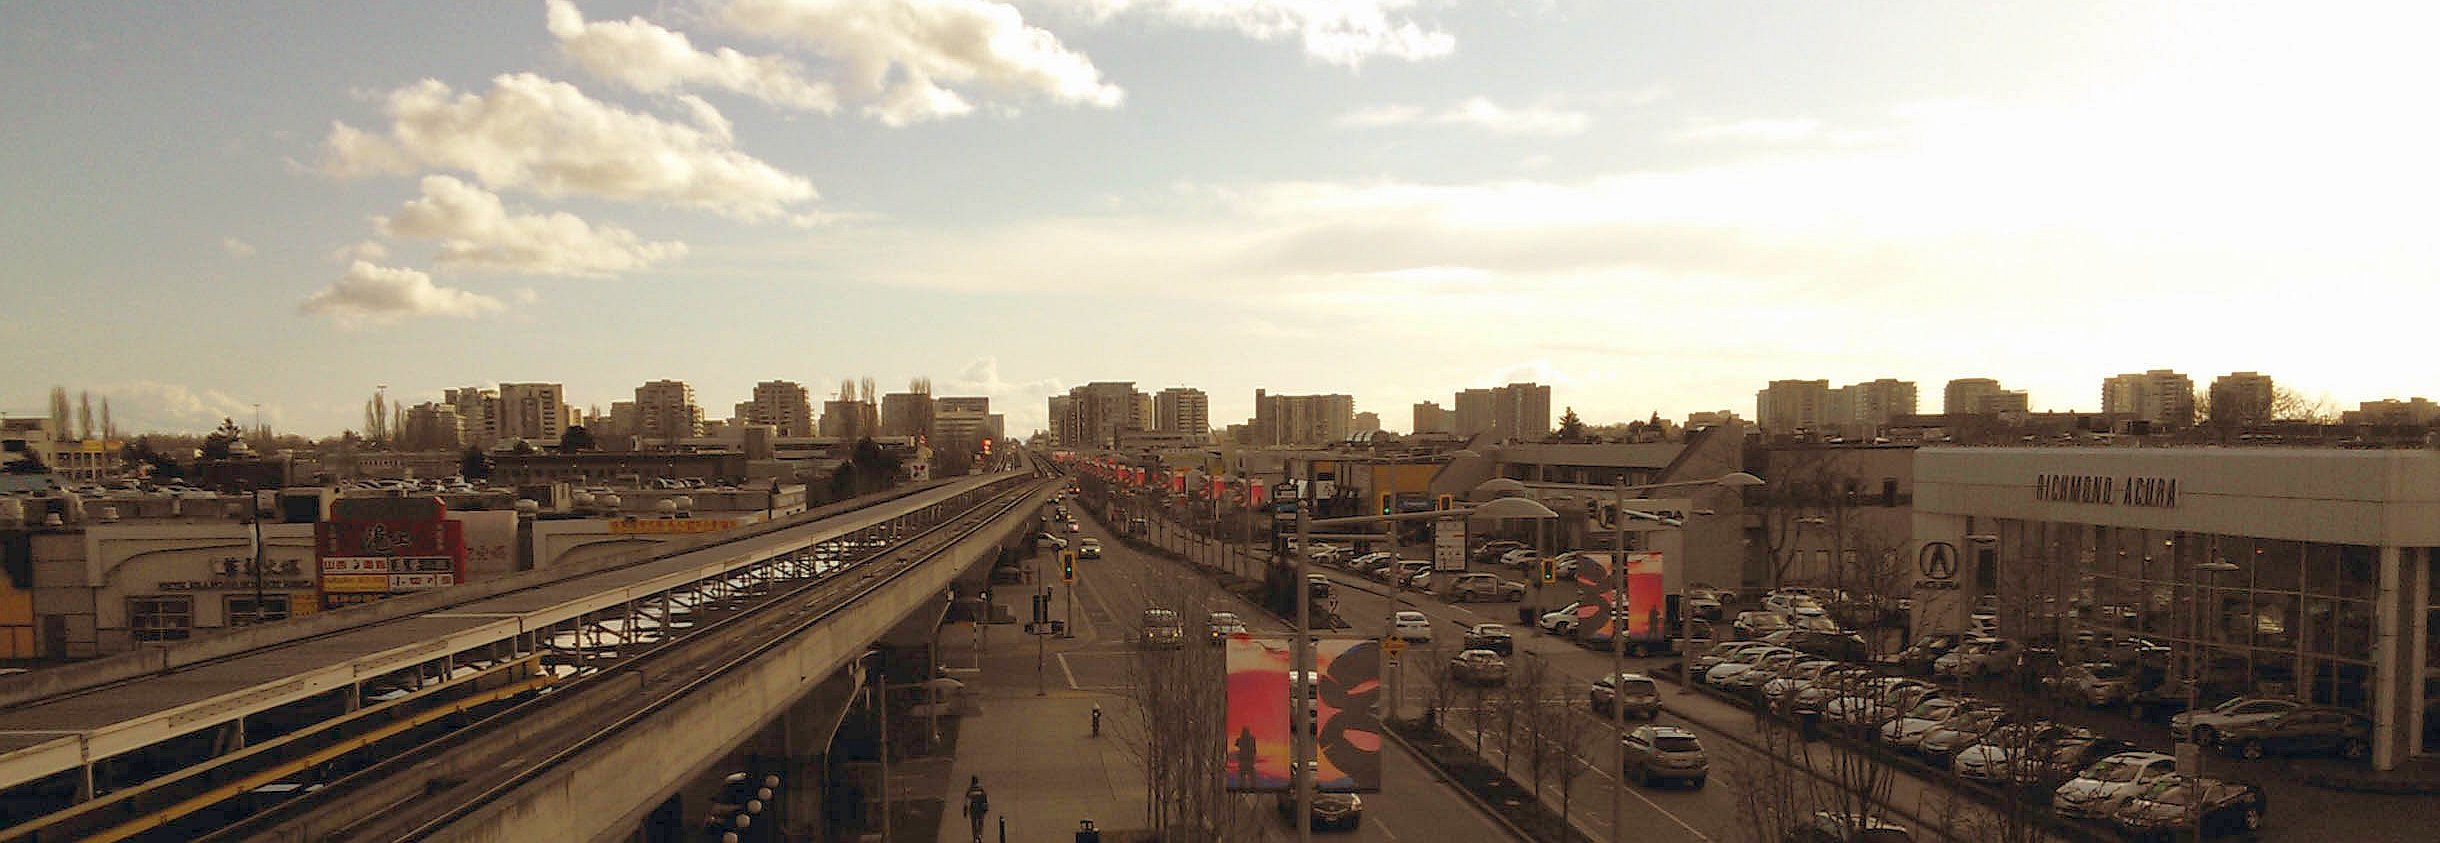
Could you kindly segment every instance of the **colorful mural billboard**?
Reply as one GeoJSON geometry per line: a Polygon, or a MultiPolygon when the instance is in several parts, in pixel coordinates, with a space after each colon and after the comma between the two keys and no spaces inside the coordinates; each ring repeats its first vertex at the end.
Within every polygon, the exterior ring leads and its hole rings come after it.
{"type": "MultiPolygon", "coordinates": [[[[1630,641],[1663,639],[1667,633],[1664,617],[1666,601],[1663,582],[1664,555],[1658,551],[1639,551],[1627,553],[1625,576],[1627,632],[1630,641]]],[[[1609,609],[1617,602],[1616,588],[1617,580],[1610,567],[1612,553],[1590,553],[1576,571],[1577,583],[1586,590],[1577,612],[1583,639],[1604,643],[1610,640],[1616,618],[1609,609]]]]}
{"type": "MultiPolygon", "coordinates": [[[[1227,644],[1226,789],[1239,792],[1279,792],[1291,789],[1291,691],[1303,691],[1307,683],[1291,681],[1290,639],[1238,635],[1227,644]]],[[[1304,697],[1314,713],[1318,752],[1314,780],[1318,790],[1334,792],[1377,792],[1380,787],[1381,734],[1376,705],[1383,691],[1379,641],[1370,639],[1333,639],[1314,642],[1317,681],[1304,697]]]]}

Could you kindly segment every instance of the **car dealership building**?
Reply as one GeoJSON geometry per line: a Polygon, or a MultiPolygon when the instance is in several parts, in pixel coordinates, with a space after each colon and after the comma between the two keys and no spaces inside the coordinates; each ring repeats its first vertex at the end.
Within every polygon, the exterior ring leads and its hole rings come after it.
{"type": "Polygon", "coordinates": [[[2006,635],[2139,639],[2168,647],[2171,677],[2196,676],[2208,691],[2281,695],[2362,711],[2374,721],[2373,766],[2389,770],[2411,756],[2440,753],[2440,650],[2431,633],[2440,618],[2440,450],[2172,447],[1935,448],[1919,449],[1915,462],[1912,528],[1917,631],[1963,629],[1978,601],[2002,616],[2006,635]]]}

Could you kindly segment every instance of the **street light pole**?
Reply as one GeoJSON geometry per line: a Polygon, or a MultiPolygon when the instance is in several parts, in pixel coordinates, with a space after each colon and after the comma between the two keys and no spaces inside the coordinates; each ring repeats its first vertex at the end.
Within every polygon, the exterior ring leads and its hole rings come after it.
{"type": "MultiPolygon", "coordinates": [[[[1617,511],[1612,514],[1614,533],[1612,567],[1614,591],[1610,609],[1612,615],[1611,654],[1612,717],[1615,733],[1612,747],[1615,751],[1620,745],[1614,741],[1623,736],[1625,725],[1623,685],[1618,677],[1624,673],[1623,637],[1625,631],[1621,605],[1627,600],[1625,572],[1626,565],[1625,492],[1626,487],[1623,474],[1615,481],[1614,504],[1617,511]]],[[[1625,784],[1622,766],[1615,766],[1610,771],[1613,784],[1610,824],[1612,843],[1623,841],[1625,784]]]]}
{"type": "Polygon", "coordinates": [[[1310,482],[1297,488],[1297,542],[1288,562],[1292,575],[1290,579],[1295,595],[1295,618],[1292,654],[1296,681],[1290,683],[1293,733],[1291,737],[1292,786],[1295,794],[1295,821],[1298,843],[1311,843],[1312,779],[1307,763],[1312,729],[1312,712],[1306,704],[1306,694],[1318,692],[1307,685],[1314,682],[1310,633],[1311,590],[1306,581],[1305,562],[1308,555],[1310,529],[1313,517],[1310,482]]]}

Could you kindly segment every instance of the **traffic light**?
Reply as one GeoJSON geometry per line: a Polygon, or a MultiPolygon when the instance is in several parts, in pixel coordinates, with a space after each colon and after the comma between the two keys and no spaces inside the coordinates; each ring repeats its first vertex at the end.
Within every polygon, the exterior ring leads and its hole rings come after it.
{"type": "Polygon", "coordinates": [[[1392,514],[1392,509],[1394,498],[1392,493],[1384,492],[1379,494],[1379,514],[1386,515],[1392,514]]]}
{"type": "Polygon", "coordinates": [[[1074,584],[1076,577],[1076,555],[1074,551],[1062,551],[1061,555],[1062,571],[1062,583],[1067,584],[1074,584]]]}
{"type": "Polygon", "coordinates": [[[1540,567],[1540,579],[1545,584],[1555,583],[1555,559],[1548,557],[1543,557],[1538,560],[1540,567]]]}
{"type": "Polygon", "coordinates": [[[1452,510],[1454,507],[1454,497],[1450,494],[1442,494],[1438,496],[1436,503],[1436,509],[1442,511],[1452,510]]]}

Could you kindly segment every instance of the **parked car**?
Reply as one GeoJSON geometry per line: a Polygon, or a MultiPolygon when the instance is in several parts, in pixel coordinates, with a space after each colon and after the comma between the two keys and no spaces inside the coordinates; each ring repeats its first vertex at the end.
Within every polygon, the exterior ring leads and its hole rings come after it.
{"type": "Polygon", "coordinates": [[[1723,683],[1754,670],[1758,664],[1769,658],[1792,659],[1801,654],[1787,648],[1767,645],[1745,650],[1719,663],[1704,673],[1701,681],[1716,687],[1723,687],[1723,683]]]}
{"type": "Polygon", "coordinates": [[[2016,641],[2006,639],[1984,637],[1968,639],[1957,649],[1935,660],[1933,670],[1936,675],[1953,677],[1974,678],[1995,675],[2015,669],[2023,649],[2016,641]]]}
{"type": "Polygon", "coordinates": [[[2171,738],[2175,740],[2187,740],[2191,732],[2193,742],[2208,745],[2216,743],[2219,732],[2273,718],[2302,707],[2302,703],[2292,700],[2261,697],[2237,697],[2204,711],[2178,713],[2170,719],[2171,738]]]}
{"type": "Polygon", "coordinates": [[[1788,634],[1778,640],[1781,644],[1807,653],[1820,658],[1861,663],[1868,657],[1867,647],[1861,636],[1857,634],[1797,629],[1782,631],[1788,634]]]}
{"type": "Polygon", "coordinates": [[[1840,662],[1824,659],[1808,659],[1799,661],[1758,686],[1759,697],[1773,710],[1778,710],[1781,700],[1809,685],[1825,672],[1837,668],[1840,662]]]}
{"type": "Polygon", "coordinates": [[[1419,611],[1397,611],[1392,618],[1393,634],[1399,639],[1412,643],[1429,643],[1432,639],[1431,623],[1426,615],[1419,611]]]}
{"type": "Polygon", "coordinates": [[[2038,759],[2038,763],[2011,765],[2010,783],[2022,786],[2039,786],[2054,790],[2059,784],[2072,779],[2095,762],[2107,757],[2135,750],[2134,746],[2126,742],[2078,729],[2052,745],[2047,755],[2038,759]]]}
{"type": "Polygon", "coordinates": [[[1777,700],[1778,711],[1784,715],[1807,721],[1820,717],[1831,702],[1844,696],[1854,689],[1863,687],[1876,678],[1868,668],[1851,665],[1842,665],[1826,671],[1814,680],[1777,700]]]}
{"type": "Polygon", "coordinates": [[[1247,632],[1248,628],[1236,614],[1229,612],[1211,612],[1207,619],[1207,642],[1213,644],[1220,644],[1225,642],[1229,636],[1247,632]]]}
{"type": "Polygon", "coordinates": [[[2272,717],[2247,723],[2233,724],[2215,730],[2215,746],[2248,759],[2258,759],[2268,755],[2334,755],[2351,760],[2360,760],[2369,753],[2372,724],[2368,718],[2349,710],[2327,707],[2300,707],[2272,717]]]}
{"type": "Polygon", "coordinates": [[[1955,633],[1935,633],[1920,637],[1897,654],[1896,659],[1905,672],[1926,676],[1932,672],[1934,662],[1940,657],[1956,649],[1962,642],[1962,636],[1955,633]]]}
{"type": "MultiPolygon", "coordinates": [[[[1336,792],[1315,792],[1312,797],[1309,821],[1312,830],[1354,830],[1360,827],[1363,809],[1362,801],[1357,794],[1336,792]]],[[[1280,818],[1293,824],[1297,797],[1293,792],[1279,794],[1275,801],[1280,818]]]]}
{"type": "Polygon", "coordinates": [[[1966,707],[1925,734],[1913,749],[1919,754],[1943,766],[1956,754],[1980,741],[2009,723],[2013,716],[2006,708],[1994,705],[1966,707]]]}
{"type": "Polygon", "coordinates": [[[1421,590],[1428,588],[1430,578],[1432,574],[1432,562],[1424,560],[1398,560],[1394,564],[1390,581],[1402,587],[1421,590]]]}
{"type": "Polygon", "coordinates": [[[1536,626],[1546,633],[1559,637],[1572,637],[1579,620],[1575,613],[1585,605],[1580,601],[1570,603],[1559,609],[1539,615],[1536,621],[1536,626]]]}
{"type": "Polygon", "coordinates": [[[2156,752],[2130,751],[2107,756],[2091,763],[2055,791],[2052,800],[2053,812],[2065,818],[2107,820],[2136,795],[2159,780],[2176,773],[2176,760],[2174,756],[2156,752]]]}
{"type": "Polygon", "coordinates": [[[1821,713],[1825,721],[1867,735],[1875,734],[1882,725],[1910,712],[1924,699],[1937,691],[1936,686],[1917,680],[1899,677],[1878,677],[1865,681],[1852,690],[1822,705],[1821,713]]]}
{"type": "Polygon", "coordinates": [[[1502,561],[1504,555],[1512,551],[1521,549],[1525,546],[1519,542],[1502,540],[1487,542],[1476,548],[1473,557],[1475,562],[1487,564],[1502,561]]]}
{"type": "Polygon", "coordinates": [[[1883,743],[1903,751],[1910,751],[1919,745],[1924,736],[1972,703],[1970,698],[1931,696],[1923,699],[1907,712],[1884,723],[1877,734],[1883,743]]]}
{"type": "Polygon", "coordinates": [[[1728,675],[1711,677],[1714,686],[1724,691],[1742,694],[1755,694],[1763,684],[1799,663],[1811,659],[1809,655],[1793,650],[1783,650],[1763,657],[1742,671],[1728,671],[1728,675]]]}
{"type": "Polygon", "coordinates": [[[2041,768],[2053,747],[2072,737],[2095,737],[2093,732],[2075,730],[2052,722],[2006,724],[1953,754],[1950,771],[1961,778],[1985,782],[2009,782],[2035,779],[2033,772],[2041,768]]]}
{"type": "Polygon", "coordinates": [[[2102,662],[2067,666],[2057,677],[2044,677],[2044,683],[2058,693],[2076,700],[2090,707],[2099,707],[2126,703],[2134,693],[2133,678],[2130,672],[2114,664],[2102,662]]]}
{"type": "Polygon", "coordinates": [[[1077,551],[1079,559],[1102,559],[1102,546],[1097,538],[1087,537],[1080,540],[1077,546],[1077,551]]]}
{"type": "Polygon", "coordinates": [[[1459,653],[1449,663],[1450,677],[1456,681],[1478,685],[1504,685],[1508,675],[1508,667],[1504,657],[1494,650],[1469,648],[1459,653]]]}
{"type": "Polygon", "coordinates": [[[1502,656],[1513,655],[1514,649],[1513,635],[1500,623],[1481,623],[1469,628],[1463,638],[1464,648],[1470,650],[1486,650],[1502,656]]]}
{"type": "Polygon", "coordinates": [[[1913,843],[1915,838],[1906,827],[1878,818],[1821,810],[1812,819],[1789,830],[1783,839],[1787,843],[1913,843]]]}
{"type": "Polygon", "coordinates": [[[1716,591],[1706,588],[1695,588],[1687,591],[1682,598],[1683,610],[1691,617],[1698,619],[1717,620],[1722,618],[1725,602],[1716,591]]]}
{"type": "Polygon", "coordinates": [[[1511,602],[1522,601],[1528,588],[1525,584],[1500,578],[1493,574],[1481,573],[1471,573],[1459,576],[1447,588],[1448,598],[1454,602],[1491,601],[1496,602],[1511,602]]]}
{"type": "Polygon", "coordinates": [[[1532,569],[1538,572],[1538,568],[1534,567],[1541,557],[1539,551],[1528,548],[1520,548],[1505,552],[1499,558],[1498,564],[1523,570],[1532,569]]]}
{"type": "Polygon", "coordinates": [[[1742,639],[1759,638],[1766,634],[1791,627],[1788,618],[1776,612],[1762,611],[1746,611],[1740,613],[1732,624],[1732,636],[1742,639]]]}
{"type": "Polygon", "coordinates": [[[1698,738],[1687,730],[1671,726],[1645,725],[1637,728],[1621,739],[1621,772],[1646,788],[1671,780],[1684,781],[1698,790],[1705,785],[1708,773],[1708,758],[1698,738]]]}
{"type": "Polygon", "coordinates": [[[2171,775],[2158,780],[2136,795],[2112,816],[2112,823],[2128,836],[2140,839],[2189,839],[2226,833],[2254,834],[2262,828],[2267,810],[2267,800],[2259,787],[2250,784],[2201,776],[2171,775]]]}
{"type": "Polygon", "coordinates": [[[1348,559],[1343,567],[1348,570],[1359,573],[1364,573],[1372,570],[1376,567],[1395,560],[1395,554],[1383,552],[1374,552],[1365,554],[1348,559]]]}
{"type": "Polygon", "coordinates": [[[1593,680],[1588,689],[1588,704],[1593,711],[1605,717],[1639,716],[1648,720],[1657,718],[1660,710],[1658,686],[1650,677],[1635,672],[1601,676],[1593,680]]]}

